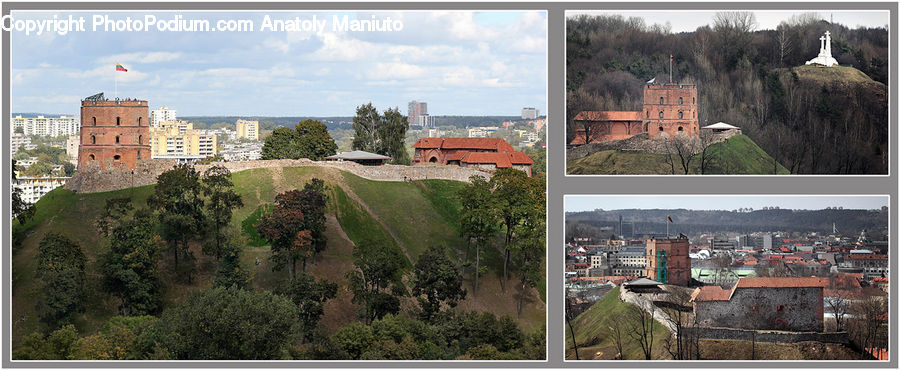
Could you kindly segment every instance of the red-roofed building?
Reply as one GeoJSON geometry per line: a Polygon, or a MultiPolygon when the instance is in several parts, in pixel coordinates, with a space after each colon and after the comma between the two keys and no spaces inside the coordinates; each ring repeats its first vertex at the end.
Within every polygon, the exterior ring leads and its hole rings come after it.
{"type": "Polygon", "coordinates": [[[647,133],[650,139],[667,138],[677,135],[699,136],[697,85],[663,84],[648,83],[644,86],[642,111],[581,111],[575,117],[576,132],[570,145],[583,145],[589,143],[626,139],[638,134],[647,133]]]}
{"type": "Polygon", "coordinates": [[[464,167],[473,167],[491,171],[506,168],[514,168],[526,172],[530,177],[533,160],[524,153],[515,151],[512,146],[502,139],[498,138],[429,138],[421,138],[412,146],[415,150],[413,163],[432,163],[446,165],[456,165],[464,167]]]}
{"type": "Polygon", "coordinates": [[[760,330],[769,330],[810,331],[821,332],[824,328],[824,289],[828,280],[816,277],[758,277],[756,278],[740,278],[730,291],[717,286],[707,286],[695,289],[691,298],[697,322],[702,326],[738,328],[760,330]]]}

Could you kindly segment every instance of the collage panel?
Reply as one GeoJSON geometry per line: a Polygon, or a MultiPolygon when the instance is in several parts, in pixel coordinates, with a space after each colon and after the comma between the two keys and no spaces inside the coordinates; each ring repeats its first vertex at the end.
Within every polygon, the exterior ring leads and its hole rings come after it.
{"type": "Polygon", "coordinates": [[[890,10],[831,10],[825,8],[793,10],[566,10],[566,175],[888,175],[890,161],[888,116],[890,49],[890,10]]]}
{"type": "Polygon", "coordinates": [[[151,10],[64,10],[11,10],[5,56],[12,67],[5,72],[10,110],[4,156],[11,169],[11,214],[4,258],[7,279],[6,365],[29,366],[30,361],[66,361],[55,365],[130,366],[123,359],[155,367],[171,361],[258,361],[247,366],[274,366],[269,361],[353,361],[509,361],[542,363],[547,360],[546,255],[547,10],[270,10],[218,10],[213,2],[204,10],[174,10],[156,3],[151,10]]]}
{"type": "Polygon", "coordinates": [[[709,360],[725,361],[790,360],[841,362],[887,361],[891,341],[889,333],[889,260],[890,226],[889,195],[668,195],[565,195],[565,361],[593,360],[668,361],[709,360]]]}

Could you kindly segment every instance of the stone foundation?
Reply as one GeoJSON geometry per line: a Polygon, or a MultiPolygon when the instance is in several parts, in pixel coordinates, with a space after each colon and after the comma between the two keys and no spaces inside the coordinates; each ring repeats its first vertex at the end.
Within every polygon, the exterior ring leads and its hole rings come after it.
{"type": "MultiPolygon", "coordinates": [[[[222,165],[233,173],[251,169],[262,168],[315,166],[336,168],[370,180],[381,181],[406,181],[430,179],[438,179],[468,182],[471,176],[476,175],[488,178],[492,173],[478,169],[444,165],[426,165],[405,166],[399,165],[365,166],[352,162],[326,162],[303,159],[293,160],[286,159],[282,160],[265,160],[215,163],[206,165],[194,165],[201,173],[213,165],[222,165]]],[[[92,193],[112,191],[137,186],[155,184],[158,175],[172,168],[175,164],[174,160],[162,159],[153,159],[144,161],[138,161],[133,176],[129,168],[122,166],[107,166],[104,170],[97,164],[88,163],[84,168],[80,168],[66,184],[65,188],[80,193],[92,193]]]]}

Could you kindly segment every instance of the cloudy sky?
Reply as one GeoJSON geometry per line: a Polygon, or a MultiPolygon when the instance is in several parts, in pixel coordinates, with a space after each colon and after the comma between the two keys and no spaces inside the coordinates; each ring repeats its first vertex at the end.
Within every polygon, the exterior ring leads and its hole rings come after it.
{"type": "Polygon", "coordinates": [[[522,107],[533,106],[546,113],[547,25],[545,12],[411,12],[217,12],[96,13],[92,12],[12,12],[15,19],[66,18],[69,14],[86,18],[87,31],[64,34],[26,35],[24,31],[12,31],[12,112],[78,113],[80,99],[102,91],[110,98],[114,92],[115,63],[122,63],[129,71],[118,73],[118,96],[147,99],[152,107],[169,106],[181,115],[352,116],[356,106],[370,102],[380,109],[399,107],[405,114],[409,100],[426,101],[431,115],[519,115],[522,107]],[[107,14],[115,20],[152,14],[163,20],[176,16],[206,20],[253,19],[255,32],[107,32],[91,30],[92,14],[107,14]],[[390,19],[403,21],[401,32],[332,32],[332,15],[363,19],[390,19]],[[328,25],[324,32],[271,32],[259,30],[265,14],[274,19],[312,18],[327,19],[328,25]]]}
{"type": "Polygon", "coordinates": [[[888,206],[888,196],[804,196],[800,195],[780,196],[729,196],[708,195],[698,196],[649,196],[645,195],[633,196],[621,195],[615,196],[571,195],[565,197],[565,208],[566,212],[590,211],[596,209],[612,210],[625,209],[681,209],[704,210],[734,210],[740,208],[751,208],[758,209],[775,206],[788,209],[801,209],[818,210],[830,207],[843,207],[847,209],[879,209],[883,206],[888,206]]]}
{"type": "MultiPolygon", "coordinates": [[[[787,21],[793,16],[805,13],[815,13],[819,18],[827,20],[833,18],[834,22],[845,25],[850,28],[856,28],[860,26],[869,27],[886,27],[889,22],[889,11],[824,10],[799,10],[795,11],[785,10],[753,10],[758,25],[756,30],[775,29],[782,22],[787,21]]],[[[712,25],[716,11],[688,10],[668,10],[666,11],[567,11],[566,15],[570,17],[580,14],[619,14],[626,18],[633,17],[640,17],[644,19],[647,25],[669,23],[672,27],[672,32],[691,32],[704,25],[712,25]]]]}

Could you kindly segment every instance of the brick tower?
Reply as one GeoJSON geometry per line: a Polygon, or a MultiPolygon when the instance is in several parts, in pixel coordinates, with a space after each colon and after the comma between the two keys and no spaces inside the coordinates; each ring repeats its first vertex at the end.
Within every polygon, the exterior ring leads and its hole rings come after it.
{"type": "Polygon", "coordinates": [[[88,162],[97,161],[102,169],[109,165],[118,166],[126,166],[133,170],[137,161],[143,159],[150,159],[149,109],[147,101],[137,100],[109,100],[104,98],[103,93],[99,93],[82,100],[81,113],[81,137],[78,156],[78,168],[83,168],[88,162]]]}
{"type": "Polygon", "coordinates": [[[645,275],[649,278],[665,284],[671,284],[685,286],[690,282],[691,276],[691,263],[689,255],[690,245],[689,240],[685,237],[681,238],[669,238],[651,239],[647,241],[646,248],[646,256],[645,275]]]}
{"type": "Polygon", "coordinates": [[[656,139],[662,136],[669,138],[679,134],[685,134],[694,138],[699,137],[699,120],[697,114],[697,104],[698,94],[696,85],[665,84],[661,85],[651,84],[645,84],[643,92],[644,98],[643,102],[644,118],[647,122],[647,129],[651,139],[656,139]]]}

